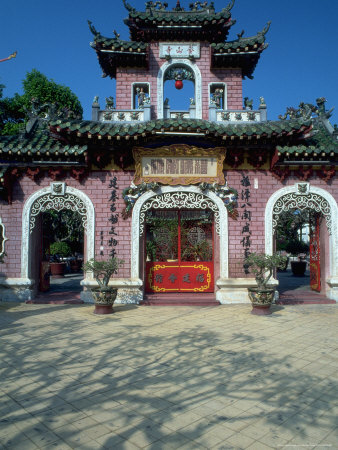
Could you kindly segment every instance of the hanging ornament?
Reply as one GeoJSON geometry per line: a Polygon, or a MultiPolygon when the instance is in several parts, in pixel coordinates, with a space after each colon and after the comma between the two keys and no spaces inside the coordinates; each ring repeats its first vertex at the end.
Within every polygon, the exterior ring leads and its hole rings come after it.
{"type": "Polygon", "coordinates": [[[179,90],[183,88],[183,81],[181,79],[177,79],[175,82],[175,88],[179,90]]]}

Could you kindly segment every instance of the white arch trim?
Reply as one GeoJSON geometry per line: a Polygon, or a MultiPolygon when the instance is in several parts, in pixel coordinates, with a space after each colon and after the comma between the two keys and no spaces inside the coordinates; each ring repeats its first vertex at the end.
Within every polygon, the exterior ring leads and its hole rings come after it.
{"type": "Polygon", "coordinates": [[[0,216],[0,226],[2,229],[2,235],[3,239],[2,244],[0,247],[0,255],[4,253],[5,253],[5,247],[6,241],[9,239],[6,236],[6,232],[4,222],[3,224],[2,219],[0,216]]]}
{"type": "MultiPolygon", "coordinates": [[[[45,195],[51,195],[53,192],[53,183],[51,185],[35,192],[28,198],[24,205],[22,216],[22,235],[21,258],[21,277],[26,279],[30,278],[30,265],[29,260],[31,245],[31,237],[30,228],[32,207],[37,200],[45,195]]],[[[87,195],[78,189],[70,187],[64,184],[64,194],[73,195],[82,201],[86,210],[86,226],[85,230],[86,236],[86,250],[85,259],[87,260],[93,258],[95,253],[94,251],[95,235],[95,212],[93,203],[87,195]]]]}
{"type": "MultiPolygon", "coordinates": [[[[140,269],[139,265],[140,249],[139,243],[140,217],[141,210],[144,204],[153,197],[163,194],[180,192],[202,194],[201,190],[195,186],[166,186],[155,192],[151,191],[144,193],[136,202],[133,209],[132,221],[131,270],[131,275],[132,279],[140,279],[140,269]]],[[[215,204],[218,209],[219,215],[219,235],[220,257],[220,278],[228,278],[228,217],[227,210],[222,200],[214,193],[210,191],[204,191],[203,195],[213,203],[215,204]]]]}
{"type": "Polygon", "coordinates": [[[195,80],[195,94],[196,116],[197,120],[202,118],[202,80],[201,73],[198,67],[195,62],[193,62],[188,59],[172,58],[171,60],[164,63],[159,70],[157,78],[157,115],[158,119],[163,118],[164,112],[163,101],[164,103],[164,76],[167,69],[172,66],[179,65],[183,66],[187,66],[193,71],[195,80]]]}
{"type": "Polygon", "coordinates": [[[331,217],[331,233],[329,237],[330,265],[330,273],[331,277],[338,278],[338,237],[337,233],[338,229],[337,225],[338,221],[338,210],[337,203],[331,194],[321,188],[310,185],[310,183],[296,183],[295,185],[282,188],[275,192],[270,198],[267,203],[265,211],[265,252],[271,255],[273,251],[273,212],[274,207],[277,201],[284,196],[292,193],[301,195],[302,197],[304,194],[299,193],[298,186],[300,184],[307,184],[307,195],[315,194],[321,197],[327,201],[330,207],[331,217]]]}

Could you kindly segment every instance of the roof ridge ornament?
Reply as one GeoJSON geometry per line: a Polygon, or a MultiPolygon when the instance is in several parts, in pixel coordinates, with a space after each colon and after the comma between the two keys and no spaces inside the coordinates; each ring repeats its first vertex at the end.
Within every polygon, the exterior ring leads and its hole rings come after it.
{"type": "Polygon", "coordinates": [[[211,2],[209,6],[207,1],[203,2],[197,1],[193,3],[190,3],[189,6],[190,10],[194,12],[200,10],[204,10],[209,8],[213,10],[214,10],[214,2],[211,2]]]}
{"type": "Polygon", "coordinates": [[[301,118],[305,120],[311,119],[313,115],[320,117],[329,118],[334,108],[326,112],[325,105],[326,99],[323,97],[321,97],[316,99],[317,106],[314,106],[313,104],[301,102],[298,109],[293,107],[287,107],[286,113],[284,115],[280,115],[277,117],[281,120],[287,120],[288,115],[290,119],[297,119],[301,118]]]}
{"type": "Polygon", "coordinates": [[[87,21],[87,22],[89,26],[90,30],[95,37],[98,36],[102,35],[99,33],[101,32],[98,32],[92,23],[92,21],[88,20],[87,21]]]}
{"type": "Polygon", "coordinates": [[[177,0],[176,7],[172,9],[175,11],[184,11],[184,9],[185,8],[181,7],[180,0],[177,0]]]}
{"type": "Polygon", "coordinates": [[[231,4],[230,2],[225,9],[226,10],[229,12],[231,11],[235,3],[235,0],[231,0],[231,4]]]}
{"type": "Polygon", "coordinates": [[[132,12],[136,11],[136,9],[132,7],[129,3],[126,2],[126,0],[122,0],[125,8],[130,12],[132,12]]]}
{"type": "Polygon", "coordinates": [[[257,35],[261,35],[265,36],[266,34],[269,30],[271,25],[271,21],[268,21],[266,26],[262,29],[264,30],[258,32],[257,35]]]}

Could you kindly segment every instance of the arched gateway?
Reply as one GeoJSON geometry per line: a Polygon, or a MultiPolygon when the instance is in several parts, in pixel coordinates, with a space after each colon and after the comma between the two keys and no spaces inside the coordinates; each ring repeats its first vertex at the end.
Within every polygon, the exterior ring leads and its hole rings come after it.
{"type": "Polygon", "coordinates": [[[272,254],[274,250],[274,236],[279,215],[284,211],[288,211],[296,209],[303,210],[309,210],[321,215],[325,219],[328,235],[329,267],[326,272],[327,276],[325,280],[328,286],[324,289],[327,296],[338,301],[338,229],[337,225],[338,215],[338,210],[336,202],[332,195],[323,189],[313,186],[308,183],[303,182],[283,188],[275,192],[270,198],[267,204],[265,212],[265,250],[267,254],[272,254]]]}
{"type": "MultiPolygon", "coordinates": [[[[214,192],[208,191],[202,192],[197,186],[166,186],[155,192],[149,191],[143,194],[137,201],[133,209],[132,224],[132,244],[131,267],[131,275],[132,279],[142,279],[142,261],[143,255],[142,248],[146,214],[149,210],[153,208],[157,210],[211,210],[214,215],[215,235],[217,235],[217,246],[216,251],[219,252],[219,277],[223,279],[228,278],[228,219],[227,210],[223,202],[214,192]]],[[[218,299],[222,302],[222,298],[218,299]]]]}
{"type": "Polygon", "coordinates": [[[54,209],[58,211],[65,209],[72,209],[80,214],[84,228],[85,236],[85,243],[84,256],[86,260],[94,257],[95,216],[95,213],[93,204],[87,195],[79,190],[66,185],[66,183],[58,182],[54,182],[49,186],[37,191],[30,196],[25,203],[22,215],[22,236],[21,259],[21,278],[26,281],[27,287],[30,287],[33,292],[36,292],[36,287],[38,276],[36,264],[34,264],[35,255],[35,244],[37,229],[37,218],[42,212],[54,209]]]}

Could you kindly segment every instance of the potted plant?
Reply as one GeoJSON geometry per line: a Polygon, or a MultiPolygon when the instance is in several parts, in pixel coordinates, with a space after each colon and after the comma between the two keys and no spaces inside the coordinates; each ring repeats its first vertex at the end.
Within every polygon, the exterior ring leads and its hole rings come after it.
{"type": "Polygon", "coordinates": [[[248,288],[249,293],[249,297],[253,307],[251,313],[258,315],[264,315],[271,314],[270,307],[274,299],[275,288],[268,287],[268,283],[275,269],[281,268],[285,265],[286,257],[276,253],[272,255],[268,255],[264,253],[261,254],[257,253],[251,253],[245,260],[245,265],[250,268],[255,276],[257,287],[248,288]]]}
{"type": "Polygon", "coordinates": [[[58,241],[50,244],[50,250],[51,260],[50,265],[51,275],[56,278],[60,278],[64,276],[66,266],[66,262],[62,262],[62,258],[70,257],[71,253],[71,248],[66,242],[62,241],[58,241]]]}
{"type": "Polygon", "coordinates": [[[298,256],[298,261],[291,261],[291,268],[293,275],[298,276],[304,276],[306,269],[307,264],[305,260],[304,262],[305,257],[309,250],[309,245],[306,243],[298,239],[294,240],[290,240],[286,248],[289,253],[294,256],[298,256]]]}
{"type": "Polygon", "coordinates": [[[210,261],[212,258],[212,248],[210,244],[205,240],[203,240],[193,245],[189,243],[189,244],[185,246],[184,250],[182,252],[182,256],[183,260],[188,261],[210,261]]]}
{"type": "Polygon", "coordinates": [[[112,275],[117,273],[120,266],[123,265],[124,261],[115,257],[114,257],[106,261],[91,259],[83,265],[83,271],[92,273],[98,285],[97,287],[92,287],[91,292],[94,298],[95,306],[94,314],[109,314],[113,313],[113,305],[117,295],[117,289],[109,286],[109,282],[112,275]]]}

